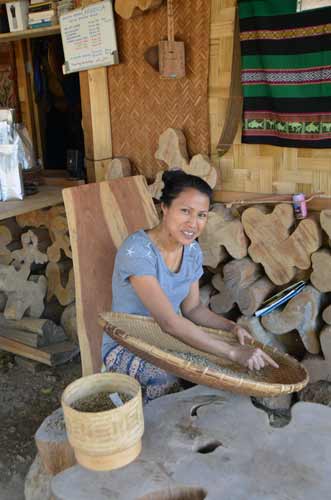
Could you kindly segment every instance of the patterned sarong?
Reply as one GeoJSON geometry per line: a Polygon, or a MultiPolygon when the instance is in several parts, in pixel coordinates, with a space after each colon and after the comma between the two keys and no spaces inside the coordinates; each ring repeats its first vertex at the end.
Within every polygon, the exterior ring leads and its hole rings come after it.
{"type": "Polygon", "coordinates": [[[242,142],[294,147],[331,148],[331,7],[317,9],[296,13],[297,0],[239,0],[241,50],[242,54],[242,79],[244,99],[244,115],[242,137],[242,142]]]}
{"type": "Polygon", "coordinates": [[[133,377],[141,384],[144,404],[148,403],[154,399],[172,393],[177,392],[183,389],[180,379],[172,375],[135,355],[125,348],[117,344],[110,349],[104,360],[107,371],[125,374],[133,377]]]}

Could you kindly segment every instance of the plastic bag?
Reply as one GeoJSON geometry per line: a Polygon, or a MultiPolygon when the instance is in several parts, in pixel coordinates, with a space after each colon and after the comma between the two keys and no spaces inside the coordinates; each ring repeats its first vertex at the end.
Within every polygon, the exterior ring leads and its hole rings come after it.
{"type": "Polygon", "coordinates": [[[1,195],[2,201],[17,200],[22,200],[24,197],[24,188],[22,174],[22,168],[18,160],[18,144],[6,144],[4,145],[0,145],[0,177],[1,195]]]}

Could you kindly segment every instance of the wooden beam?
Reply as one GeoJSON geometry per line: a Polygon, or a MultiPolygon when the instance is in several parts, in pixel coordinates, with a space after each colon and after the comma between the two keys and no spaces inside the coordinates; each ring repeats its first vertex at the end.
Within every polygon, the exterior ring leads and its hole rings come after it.
{"type": "MultiPolygon", "coordinates": [[[[223,191],[218,190],[214,190],[213,195],[213,202],[225,203],[232,203],[239,200],[250,201],[254,201],[273,200],[277,203],[281,203],[281,201],[292,201],[292,195],[283,194],[267,193],[263,194],[259,193],[249,192],[223,191]]],[[[308,209],[314,211],[320,211],[324,209],[331,209],[331,196],[321,195],[321,196],[312,200],[308,203],[308,209]]],[[[305,197],[308,198],[309,194],[305,197]]]]}
{"type": "MultiPolygon", "coordinates": [[[[106,161],[112,158],[111,126],[107,71],[107,67],[102,67],[96,69],[80,72],[80,83],[82,111],[82,121],[84,136],[86,160],[92,162],[106,161]]],[[[93,182],[96,180],[103,180],[100,176],[100,172],[95,168],[87,168],[88,181],[93,182]]],[[[89,163],[89,167],[93,166],[89,163]]]]}

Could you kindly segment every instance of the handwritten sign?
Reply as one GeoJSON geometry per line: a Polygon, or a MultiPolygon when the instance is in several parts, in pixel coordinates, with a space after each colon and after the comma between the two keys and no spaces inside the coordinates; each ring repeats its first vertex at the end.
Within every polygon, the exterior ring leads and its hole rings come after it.
{"type": "Polygon", "coordinates": [[[63,73],[65,74],[108,65],[119,64],[116,35],[114,19],[113,6],[111,0],[104,0],[104,1],[89,5],[84,8],[75,9],[61,16],[60,21],[61,34],[64,52],[65,60],[63,67],[63,73]]]}
{"type": "Polygon", "coordinates": [[[320,8],[331,6],[331,0],[298,0],[297,5],[297,11],[299,12],[307,10],[311,10],[315,9],[320,8]]]}

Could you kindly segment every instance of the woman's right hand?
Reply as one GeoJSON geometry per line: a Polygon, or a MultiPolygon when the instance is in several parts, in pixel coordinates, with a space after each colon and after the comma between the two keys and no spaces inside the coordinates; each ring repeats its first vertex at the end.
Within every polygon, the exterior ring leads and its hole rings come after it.
{"type": "Polygon", "coordinates": [[[246,366],[251,370],[259,370],[265,366],[270,365],[276,368],[279,368],[279,365],[268,355],[262,350],[258,348],[254,348],[250,346],[246,345],[240,345],[234,347],[229,354],[229,358],[234,361],[244,366],[246,366]]]}

